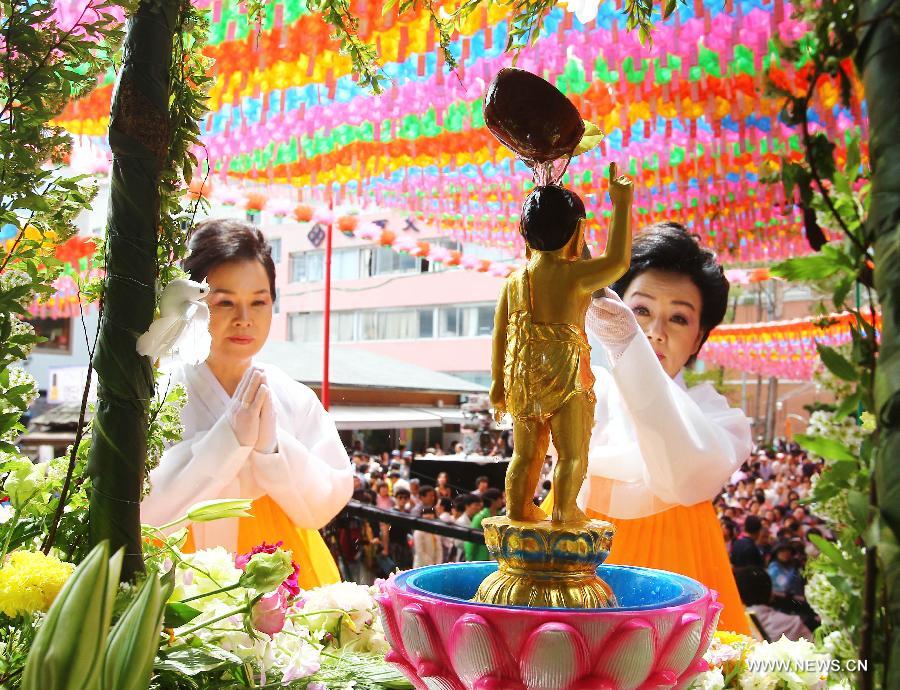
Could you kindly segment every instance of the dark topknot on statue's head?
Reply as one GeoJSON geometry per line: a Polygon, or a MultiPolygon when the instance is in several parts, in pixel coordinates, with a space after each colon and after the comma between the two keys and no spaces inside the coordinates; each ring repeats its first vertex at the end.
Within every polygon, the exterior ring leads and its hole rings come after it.
{"type": "Polygon", "coordinates": [[[535,188],[528,196],[523,207],[520,223],[520,230],[525,240],[531,248],[540,251],[555,251],[561,249],[570,241],[577,229],[579,222],[586,218],[585,207],[582,200],[573,191],[554,185],[548,185],[535,188]]]}

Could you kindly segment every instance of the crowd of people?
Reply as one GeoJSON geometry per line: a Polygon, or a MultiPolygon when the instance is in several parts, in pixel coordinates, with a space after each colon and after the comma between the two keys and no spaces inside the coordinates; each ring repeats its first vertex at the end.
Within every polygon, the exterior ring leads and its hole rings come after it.
{"type": "MultiPolygon", "coordinates": [[[[428,520],[434,520],[478,530],[484,518],[501,514],[506,506],[502,487],[492,485],[489,476],[478,476],[471,487],[452,484],[446,471],[439,473],[433,481],[416,476],[412,471],[413,452],[401,445],[390,453],[369,456],[357,447],[350,452],[354,468],[354,500],[386,510],[428,520]]],[[[439,535],[427,530],[410,529],[398,523],[390,524],[373,519],[343,518],[335,523],[335,548],[344,577],[367,584],[396,570],[450,562],[490,560],[485,545],[472,541],[439,535]]],[[[438,446],[427,450],[426,455],[444,455],[438,446]]],[[[500,445],[497,455],[504,456],[504,445],[500,445]]],[[[549,489],[549,481],[545,481],[544,493],[549,489]]],[[[549,477],[549,462],[545,471],[549,477]]]]}
{"type": "Polygon", "coordinates": [[[719,517],[742,599],[767,637],[778,639],[782,633],[793,639],[800,637],[810,638],[818,622],[804,595],[804,570],[807,561],[819,553],[811,537],[815,535],[826,539],[832,537],[823,521],[811,513],[803,502],[811,493],[813,478],[821,471],[821,464],[809,459],[798,445],[781,441],[774,448],[760,450],[734,475],[714,504],[719,517]]]}
{"type": "MultiPolygon", "coordinates": [[[[818,623],[804,596],[804,567],[807,560],[819,553],[810,536],[831,537],[824,523],[810,512],[802,501],[809,496],[814,475],[820,471],[820,464],[809,460],[797,444],[780,441],[772,448],[757,451],[733,476],[714,503],[742,599],[761,634],[775,640],[783,633],[791,638],[810,637],[818,623]]],[[[454,486],[444,471],[433,481],[417,477],[412,470],[413,452],[400,445],[396,450],[371,457],[358,448],[350,451],[354,466],[354,500],[401,514],[478,529],[485,518],[503,513],[506,501],[501,486],[492,486],[488,476],[479,476],[471,487],[454,486]]],[[[335,548],[345,578],[368,584],[398,568],[402,569],[449,562],[489,560],[485,545],[371,519],[343,518],[335,524],[335,548]]],[[[551,488],[552,462],[548,457],[534,502],[540,504],[551,488]]],[[[439,449],[428,449],[431,455],[444,454],[439,449]]]]}

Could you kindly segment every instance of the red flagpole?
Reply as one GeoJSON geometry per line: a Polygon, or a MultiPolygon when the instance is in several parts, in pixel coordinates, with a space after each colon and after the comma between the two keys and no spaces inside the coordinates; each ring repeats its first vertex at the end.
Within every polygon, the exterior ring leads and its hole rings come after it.
{"type": "Polygon", "coordinates": [[[329,219],[326,230],[325,269],[325,297],[324,308],[323,369],[321,403],[327,411],[330,406],[330,331],[331,309],[331,276],[332,254],[333,208],[333,203],[329,198],[329,219]]]}

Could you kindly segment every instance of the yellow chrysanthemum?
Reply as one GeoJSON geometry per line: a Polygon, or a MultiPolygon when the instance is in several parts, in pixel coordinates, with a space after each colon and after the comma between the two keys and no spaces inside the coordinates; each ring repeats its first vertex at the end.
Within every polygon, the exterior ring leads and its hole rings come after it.
{"type": "Polygon", "coordinates": [[[11,554],[4,565],[0,568],[0,612],[10,617],[47,610],[75,568],[72,564],[64,562],[53,556],[46,556],[40,552],[17,551],[11,554]]]}
{"type": "Polygon", "coordinates": [[[715,634],[715,638],[722,644],[732,645],[737,643],[746,644],[754,642],[752,637],[736,633],[724,631],[717,631],[715,634]]]}

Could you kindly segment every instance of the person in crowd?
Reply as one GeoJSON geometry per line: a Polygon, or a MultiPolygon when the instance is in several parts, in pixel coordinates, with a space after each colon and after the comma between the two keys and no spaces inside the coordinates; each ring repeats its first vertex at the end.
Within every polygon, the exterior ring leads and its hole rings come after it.
{"type": "Polygon", "coordinates": [[[180,415],[185,428],[182,440],[166,449],[158,466],[150,472],[151,491],[141,505],[141,522],[162,526],[184,515],[193,504],[211,499],[244,497],[252,500],[251,516],[191,524],[186,550],[222,547],[231,552],[247,552],[262,542],[281,543],[299,565],[299,585],[306,589],[339,581],[339,570],[318,531],[344,507],[353,494],[353,469],[333,421],[310,388],[292,379],[279,368],[256,360],[270,333],[275,295],[275,269],[270,247],[258,228],[237,220],[209,219],[198,223],[190,240],[184,267],[192,280],[208,282],[210,351],[205,363],[175,368],[166,387],[181,383],[187,392],[187,402],[180,415]]]}
{"type": "MultiPolygon", "coordinates": [[[[459,515],[454,512],[453,501],[449,498],[440,498],[437,502],[435,508],[437,519],[447,524],[455,524],[456,517],[459,515]]],[[[446,563],[455,560],[451,553],[454,548],[455,541],[452,537],[444,536],[442,539],[442,562],[446,563]]]]}
{"type": "MultiPolygon", "coordinates": [[[[456,524],[465,527],[472,527],[472,522],[476,514],[483,509],[483,502],[482,497],[473,493],[460,497],[460,504],[462,508],[462,514],[456,519],[456,524]]],[[[465,559],[466,545],[469,543],[462,540],[457,540],[457,547],[460,560],[465,559]]]]}
{"type": "Polygon", "coordinates": [[[410,478],[408,482],[412,503],[414,507],[419,505],[421,501],[420,496],[420,480],[417,478],[410,478]]]}
{"type": "Polygon", "coordinates": [[[750,420],[707,383],[687,388],[682,371],[695,360],[709,333],[722,321],[728,306],[729,284],[714,255],[677,223],[661,223],[649,227],[634,239],[630,268],[617,282],[594,298],[587,314],[586,331],[596,345],[592,357],[603,358],[607,367],[594,367],[597,400],[594,429],[589,448],[587,479],[579,496],[579,505],[589,516],[614,522],[617,530],[608,562],[657,568],[687,575],[718,591],[724,607],[719,625],[724,629],[746,633],[748,629],[719,524],[711,502],[752,453],[750,420]],[[692,536],[689,540],[673,538],[676,534],[692,536]]]}
{"type": "Polygon", "coordinates": [[[489,488],[489,478],[485,476],[479,476],[476,480],[475,484],[476,488],[471,492],[477,496],[483,495],[489,488]]]}
{"type": "Polygon", "coordinates": [[[794,642],[803,639],[813,642],[813,635],[800,616],[786,613],[775,609],[771,606],[773,594],[772,581],[769,575],[763,568],[756,566],[747,566],[735,569],[734,574],[742,600],[758,629],[759,635],[764,641],[778,641],[783,635],[794,642]]]}
{"type": "Polygon", "coordinates": [[[444,454],[443,447],[442,449],[442,444],[438,441],[437,440],[434,444],[434,455],[437,456],[443,456],[444,454]]]}
{"type": "MultiPolygon", "coordinates": [[[[412,551],[410,545],[410,533],[408,528],[398,524],[393,524],[388,526],[387,534],[382,533],[382,541],[387,544],[387,552],[384,554],[389,556],[395,566],[401,570],[412,568],[412,551]]],[[[395,492],[395,508],[397,512],[408,514],[411,507],[411,499],[409,489],[401,488],[395,492]]]]}
{"type": "Polygon", "coordinates": [[[385,481],[378,481],[376,485],[376,507],[387,510],[393,509],[395,504],[394,500],[390,494],[390,487],[385,481]]]}
{"type": "Polygon", "coordinates": [[[804,591],[803,580],[797,564],[797,553],[793,542],[783,541],[773,547],[772,559],[768,567],[768,573],[772,581],[773,591],[776,596],[788,599],[802,598],[804,591]]]}
{"type": "Polygon", "coordinates": [[[454,492],[452,488],[449,484],[449,478],[447,472],[440,472],[437,477],[436,484],[436,490],[439,498],[444,499],[452,499],[454,496],[454,492]]]}
{"type": "MultiPolygon", "coordinates": [[[[434,509],[437,502],[437,493],[434,487],[429,485],[425,485],[418,488],[419,495],[418,502],[412,507],[411,514],[415,517],[421,517],[425,509],[429,508],[434,509]]],[[[418,487],[418,483],[415,485],[418,487]]]]}
{"type": "MultiPolygon", "coordinates": [[[[503,494],[499,489],[488,489],[483,493],[482,498],[483,508],[472,517],[471,526],[474,529],[481,529],[482,521],[487,518],[497,516],[504,505],[503,494]]],[[[486,545],[473,542],[465,542],[465,557],[467,562],[478,561],[485,561],[490,560],[490,555],[486,545]]]]}
{"type": "MultiPolygon", "coordinates": [[[[429,565],[435,565],[443,562],[443,544],[442,539],[439,535],[421,530],[416,530],[413,534],[413,567],[417,568],[429,565]]],[[[420,518],[428,520],[437,520],[434,506],[422,507],[420,518]]]]}
{"type": "Polygon", "coordinates": [[[768,536],[762,528],[762,522],[758,516],[751,514],[745,519],[743,528],[744,534],[732,544],[730,561],[734,567],[756,566],[761,568],[765,566],[761,545],[768,536]]]}

